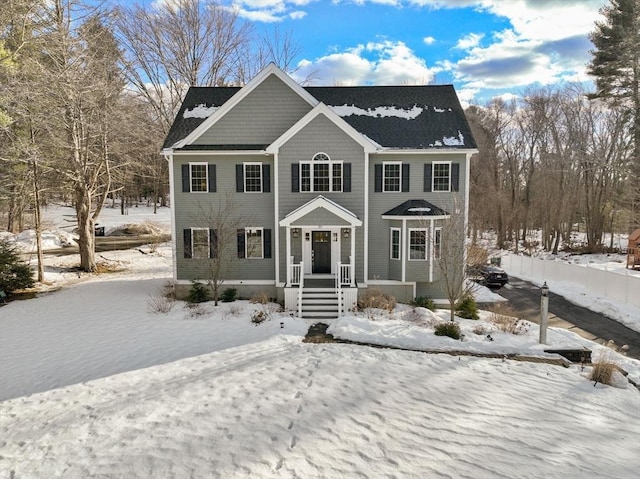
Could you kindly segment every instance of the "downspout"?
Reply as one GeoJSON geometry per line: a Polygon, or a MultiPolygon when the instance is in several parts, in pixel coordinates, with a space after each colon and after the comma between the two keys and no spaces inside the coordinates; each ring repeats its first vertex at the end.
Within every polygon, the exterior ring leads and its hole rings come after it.
{"type": "Polygon", "coordinates": [[[172,253],[172,270],[173,280],[177,282],[177,244],[176,240],[177,236],[176,229],[176,214],[175,191],[176,190],[174,170],[173,152],[166,154],[165,152],[164,156],[168,163],[170,190],[171,220],[171,231],[172,253]]]}
{"type": "MultiPolygon", "coordinates": [[[[276,151],[273,156],[274,160],[274,189],[273,187],[274,195],[274,236],[275,252],[274,250],[275,284],[276,289],[280,284],[280,243],[279,239],[280,235],[279,224],[279,172],[278,163],[279,165],[278,151],[276,151]]],[[[287,235],[287,241],[291,240],[290,239],[289,235],[287,235]]],[[[287,262],[289,259],[287,251],[287,262]]]]}

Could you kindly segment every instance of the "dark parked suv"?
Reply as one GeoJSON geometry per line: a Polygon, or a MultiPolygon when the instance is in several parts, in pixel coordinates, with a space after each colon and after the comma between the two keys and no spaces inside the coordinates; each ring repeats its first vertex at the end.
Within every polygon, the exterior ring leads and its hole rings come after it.
{"type": "Polygon", "coordinates": [[[508,274],[502,269],[496,266],[487,264],[485,265],[475,265],[469,268],[469,276],[479,283],[489,287],[501,287],[509,282],[508,274]]]}
{"type": "Polygon", "coordinates": [[[480,267],[481,283],[487,286],[500,287],[504,286],[505,284],[509,282],[508,274],[502,269],[498,267],[490,265],[484,265],[480,267]]]}

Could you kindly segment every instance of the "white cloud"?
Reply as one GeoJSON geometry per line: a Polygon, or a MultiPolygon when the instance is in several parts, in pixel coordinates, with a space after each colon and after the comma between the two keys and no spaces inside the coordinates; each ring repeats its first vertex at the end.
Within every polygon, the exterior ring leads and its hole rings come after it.
{"type": "Polygon", "coordinates": [[[372,42],[349,49],[343,52],[331,54],[314,60],[304,60],[299,63],[299,68],[295,75],[297,79],[311,78],[311,83],[315,85],[378,85],[427,84],[434,78],[434,71],[428,68],[425,61],[417,55],[402,42],[383,41],[385,42],[372,42]]]}
{"type": "Polygon", "coordinates": [[[477,47],[484,36],[484,34],[471,33],[460,39],[459,39],[455,47],[459,49],[466,50],[470,48],[477,47]]]}
{"type": "Polygon", "coordinates": [[[423,43],[427,45],[431,45],[435,43],[436,41],[436,39],[435,38],[431,36],[428,36],[423,38],[423,43]]]}
{"type": "Polygon", "coordinates": [[[302,7],[308,4],[315,0],[234,0],[230,6],[225,7],[237,13],[240,17],[250,21],[268,23],[280,22],[288,18],[294,20],[300,19],[306,16],[306,12],[295,8],[302,7]]]}

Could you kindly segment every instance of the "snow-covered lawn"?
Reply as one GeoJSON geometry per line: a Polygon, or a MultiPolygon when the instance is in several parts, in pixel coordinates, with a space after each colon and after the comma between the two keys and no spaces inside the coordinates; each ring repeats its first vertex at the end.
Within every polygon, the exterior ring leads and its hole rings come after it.
{"type": "MultiPolygon", "coordinates": [[[[115,272],[79,278],[65,268],[78,259],[72,256],[46,259],[51,285],[65,285],[61,290],[0,307],[0,449],[0,478],[306,477],[467,477],[480,478],[559,477],[568,478],[601,477],[634,478],[640,467],[640,392],[619,375],[615,386],[593,385],[587,368],[467,356],[454,356],[341,344],[311,344],[301,342],[310,324],[283,311],[258,326],[250,321],[251,312],[264,307],[244,301],[203,306],[205,315],[195,316],[178,301],[167,315],[148,311],[149,300],[160,295],[170,276],[171,246],[100,254],[115,272]]],[[[538,327],[528,322],[518,336],[499,331],[485,311],[479,321],[458,320],[465,335],[463,342],[433,335],[433,324],[447,319],[448,313],[399,306],[393,314],[349,315],[332,323],[329,332],[347,339],[415,349],[450,350],[549,357],[538,343],[538,327]]],[[[565,330],[549,329],[549,347],[591,347],[597,356],[609,350],[565,330]]],[[[609,353],[633,379],[640,382],[640,362],[609,353]]],[[[483,301],[499,299],[483,288],[477,292],[483,301]]]]}

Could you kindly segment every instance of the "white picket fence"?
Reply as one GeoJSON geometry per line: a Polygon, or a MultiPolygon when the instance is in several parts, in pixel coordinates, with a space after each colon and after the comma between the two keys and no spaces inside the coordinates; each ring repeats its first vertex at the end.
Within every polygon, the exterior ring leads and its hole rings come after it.
{"type": "Polygon", "coordinates": [[[504,255],[501,260],[501,265],[505,271],[513,276],[539,283],[546,281],[553,291],[553,283],[567,282],[576,284],[598,296],[604,297],[636,307],[640,307],[640,276],[629,274],[628,270],[622,273],[609,271],[588,266],[568,264],[557,261],[553,261],[517,255],[504,255]]]}

